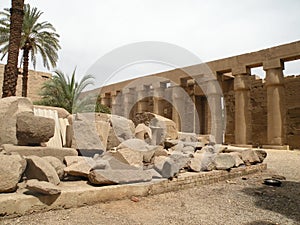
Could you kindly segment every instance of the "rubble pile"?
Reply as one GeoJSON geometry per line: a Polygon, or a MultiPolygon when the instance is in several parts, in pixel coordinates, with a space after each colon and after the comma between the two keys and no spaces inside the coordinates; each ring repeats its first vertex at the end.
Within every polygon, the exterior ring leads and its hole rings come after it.
{"type": "Polygon", "coordinates": [[[265,151],[248,149],[221,145],[210,142],[209,136],[200,136],[193,133],[186,133],[178,132],[174,122],[166,118],[150,113],[140,113],[133,121],[119,116],[99,113],[88,113],[72,115],[64,113],[62,109],[58,109],[58,119],[66,119],[68,122],[60,138],[65,137],[63,147],[50,147],[46,145],[55,134],[55,127],[57,123],[52,119],[34,115],[32,102],[28,98],[11,97],[0,100],[0,161],[0,193],[13,192],[17,190],[21,182],[31,192],[49,195],[56,195],[60,193],[59,183],[67,181],[85,180],[92,185],[102,185],[121,184],[150,181],[154,179],[171,179],[186,171],[199,172],[205,172],[215,170],[229,170],[234,167],[247,166],[262,162],[267,155],[265,151]]]}

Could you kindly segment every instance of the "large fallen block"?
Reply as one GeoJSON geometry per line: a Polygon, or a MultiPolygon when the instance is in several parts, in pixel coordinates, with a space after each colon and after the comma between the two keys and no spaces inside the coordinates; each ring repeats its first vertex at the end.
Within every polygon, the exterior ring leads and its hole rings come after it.
{"type": "Polygon", "coordinates": [[[151,172],[147,171],[139,170],[92,170],[89,175],[89,179],[90,183],[97,185],[101,185],[120,184],[130,183],[143,182],[150,181],[152,180],[152,176],[151,172]]]}
{"type": "Polygon", "coordinates": [[[34,115],[30,112],[21,112],[23,113],[19,113],[17,117],[17,121],[16,125],[17,129],[16,135],[18,140],[18,145],[30,146],[33,145],[39,145],[44,142],[48,142],[50,138],[54,136],[55,121],[52,119],[34,115]]]}
{"type": "Polygon", "coordinates": [[[78,152],[74,149],[70,148],[54,148],[50,147],[34,146],[20,146],[9,144],[5,144],[1,147],[8,153],[12,152],[16,152],[23,156],[28,156],[33,155],[41,157],[48,156],[52,156],[57,158],[63,161],[64,157],[67,156],[77,156],[78,152]]]}

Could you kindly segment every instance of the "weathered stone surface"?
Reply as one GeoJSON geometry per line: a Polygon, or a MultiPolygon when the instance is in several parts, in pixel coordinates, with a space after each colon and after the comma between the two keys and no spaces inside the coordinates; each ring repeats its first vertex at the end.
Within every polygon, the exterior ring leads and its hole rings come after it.
{"type": "Polygon", "coordinates": [[[157,146],[157,148],[155,150],[153,157],[162,156],[168,156],[168,151],[163,148],[163,146],[157,146]]]}
{"type": "Polygon", "coordinates": [[[227,153],[220,153],[215,156],[213,162],[214,163],[217,170],[227,170],[235,166],[235,160],[232,155],[231,155],[227,153]]]}
{"type": "Polygon", "coordinates": [[[130,183],[142,182],[151,181],[152,177],[152,176],[151,172],[147,171],[139,170],[92,170],[88,176],[90,183],[97,185],[121,184],[130,183]]]}
{"type": "Polygon", "coordinates": [[[111,124],[111,126],[107,142],[107,149],[110,149],[116,147],[121,143],[126,140],[134,138],[134,133],[135,127],[134,123],[130,120],[124,117],[113,115],[109,115],[109,120],[111,124]]]}
{"type": "Polygon", "coordinates": [[[258,149],[260,150],[254,150],[254,151],[257,155],[260,161],[261,162],[265,161],[264,160],[267,156],[267,152],[264,150],[258,149]]]}
{"type": "Polygon", "coordinates": [[[5,151],[9,153],[12,152],[16,152],[23,156],[29,156],[33,155],[41,157],[48,156],[52,156],[57,158],[62,161],[63,161],[65,156],[76,156],[79,154],[78,153],[75,149],[71,148],[54,148],[50,147],[34,146],[35,147],[29,146],[18,146],[10,144],[4,144],[2,146],[5,151]]]}
{"type": "MultiPolygon", "coordinates": [[[[98,156],[100,157],[98,158],[108,162],[108,164],[106,168],[104,169],[121,170],[136,170],[141,169],[134,166],[129,165],[126,163],[124,163],[115,158],[111,153],[107,152],[102,156],[98,156]]],[[[98,160],[99,159],[95,159],[97,163],[98,160]]],[[[97,169],[95,168],[93,167],[93,169],[97,169]]]]}
{"type": "Polygon", "coordinates": [[[168,157],[166,156],[157,156],[159,157],[155,157],[154,160],[154,169],[159,172],[161,173],[161,172],[163,168],[164,163],[167,161],[168,157]]]}
{"type": "Polygon", "coordinates": [[[38,105],[34,105],[33,108],[36,109],[42,109],[53,110],[57,111],[58,117],[61,118],[68,118],[68,117],[70,114],[66,109],[58,107],[46,106],[38,105]]]}
{"type": "Polygon", "coordinates": [[[77,149],[80,150],[95,150],[100,149],[98,150],[103,150],[105,149],[98,135],[96,130],[95,123],[88,122],[85,120],[78,120],[76,119],[73,123],[73,132],[72,147],[77,149]]]}
{"type": "Polygon", "coordinates": [[[128,139],[120,144],[117,148],[117,150],[124,148],[128,148],[132,150],[133,152],[137,151],[141,153],[143,157],[143,161],[146,162],[150,162],[156,150],[161,148],[160,146],[156,146],[148,145],[144,140],[136,139],[128,139]]]}
{"type": "Polygon", "coordinates": [[[96,162],[93,158],[81,156],[66,156],[64,160],[67,166],[67,167],[64,168],[64,172],[69,175],[74,176],[84,177],[88,177],[88,175],[91,169],[95,166],[96,166],[96,162]]]}
{"type": "Polygon", "coordinates": [[[16,127],[17,115],[22,112],[32,112],[33,114],[33,106],[31,100],[27,98],[19,97],[6,97],[8,98],[4,98],[0,99],[0,125],[1,123],[0,130],[0,145],[5,144],[17,144],[16,131],[16,127]]]}
{"type": "Polygon", "coordinates": [[[164,142],[164,143],[165,148],[169,149],[167,148],[172,148],[174,146],[178,144],[179,140],[166,139],[164,142]]]}
{"type": "Polygon", "coordinates": [[[216,154],[209,151],[210,150],[213,150],[211,149],[212,148],[208,149],[208,151],[205,152],[204,151],[202,160],[201,165],[201,171],[210,171],[214,169],[215,169],[215,165],[214,162],[213,162],[216,155],[216,154]]]}
{"type": "Polygon", "coordinates": [[[143,123],[141,123],[137,125],[135,129],[135,137],[138,139],[144,140],[148,138],[152,139],[152,132],[150,128],[150,127],[147,126],[143,123]]]}
{"type": "Polygon", "coordinates": [[[31,179],[26,182],[26,188],[31,191],[39,193],[46,195],[56,195],[61,193],[61,191],[59,187],[49,182],[44,181],[40,181],[36,179],[31,179]]]}
{"type": "Polygon", "coordinates": [[[240,158],[242,157],[240,153],[238,152],[229,152],[231,153],[226,153],[232,155],[232,157],[233,157],[235,161],[235,165],[233,166],[237,167],[241,165],[244,165],[244,161],[240,158]]]}
{"type": "Polygon", "coordinates": [[[183,167],[188,167],[188,163],[190,159],[190,158],[182,154],[173,154],[169,157],[167,157],[167,158],[163,164],[162,169],[159,169],[155,164],[155,169],[165,178],[169,178],[173,177],[177,174],[179,173],[180,169],[185,168],[183,167]]]}
{"type": "Polygon", "coordinates": [[[25,145],[23,146],[30,145],[40,145],[40,143],[44,142],[48,142],[50,138],[54,135],[55,122],[53,119],[39,116],[35,116],[30,112],[22,112],[17,115],[17,121],[16,125],[17,129],[17,133],[16,133],[18,141],[18,145],[25,145]]]}
{"type": "Polygon", "coordinates": [[[64,168],[66,167],[62,162],[62,161],[55,157],[51,156],[44,156],[46,157],[41,157],[44,159],[48,161],[53,167],[56,171],[61,181],[63,179],[64,175],[64,168]]]}
{"type": "Polygon", "coordinates": [[[118,149],[118,150],[114,155],[115,158],[124,163],[126,163],[133,166],[138,167],[142,167],[143,165],[143,155],[141,151],[134,150],[130,148],[121,148],[123,149],[118,149]]]}
{"type": "Polygon", "coordinates": [[[183,146],[182,152],[185,154],[193,154],[195,150],[195,148],[191,146],[185,146],[184,148],[183,146]]]}
{"type": "Polygon", "coordinates": [[[41,181],[46,181],[54,184],[57,185],[61,182],[54,168],[53,167],[47,160],[37,156],[26,156],[27,166],[25,172],[27,178],[30,179],[37,179],[41,181]]]}
{"type": "Polygon", "coordinates": [[[145,171],[148,171],[152,174],[152,178],[157,179],[163,178],[161,174],[159,173],[154,169],[150,169],[145,171]]]}
{"type": "Polygon", "coordinates": [[[1,160],[0,167],[0,193],[5,192],[11,192],[16,190],[17,189],[17,185],[21,178],[24,171],[26,167],[26,160],[19,155],[15,154],[16,155],[0,155],[0,162],[1,160]]]}
{"type": "Polygon", "coordinates": [[[194,133],[178,132],[178,139],[184,142],[197,142],[198,140],[197,135],[194,133]]]}
{"type": "Polygon", "coordinates": [[[200,172],[201,170],[201,166],[203,155],[203,153],[194,153],[193,157],[194,156],[189,162],[188,165],[189,170],[196,172],[200,172]]]}
{"type": "Polygon", "coordinates": [[[257,163],[261,162],[260,161],[260,160],[256,153],[251,149],[249,149],[241,151],[242,160],[244,161],[245,165],[249,165],[257,163]]]}
{"type": "Polygon", "coordinates": [[[163,129],[162,134],[163,140],[165,140],[169,138],[174,140],[178,137],[178,133],[177,128],[175,122],[162,116],[149,112],[144,112],[142,113],[137,113],[133,121],[135,125],[146,122],[146,121],[150,121],[150,126],[162,128],[163,129]]]}

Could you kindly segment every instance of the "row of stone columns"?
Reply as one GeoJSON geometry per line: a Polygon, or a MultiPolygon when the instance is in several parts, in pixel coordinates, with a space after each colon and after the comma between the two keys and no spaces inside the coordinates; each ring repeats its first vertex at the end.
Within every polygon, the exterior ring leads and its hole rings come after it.
{"type": "MultiPolygon", "coordinates": [[[[281,146],[285,144],[284,131],[284,122],[285,118],[284,103],[284,87],[283,66],[280,60],[274,60],[272,61],[267,61],[263,63],[263,69],[265,70],[266,74],[267,102],[267,139],[268,145],[272,145],[281,146]]],[[[250,99],[250,90],[251,86],[250,79],[251,74],[249,68],[240,68],[236,70],[232,70],[234,76],[235,106],[235,143],[241,145],[251,144],[251,131],[252,133],[251,124],[250,99]]]]}

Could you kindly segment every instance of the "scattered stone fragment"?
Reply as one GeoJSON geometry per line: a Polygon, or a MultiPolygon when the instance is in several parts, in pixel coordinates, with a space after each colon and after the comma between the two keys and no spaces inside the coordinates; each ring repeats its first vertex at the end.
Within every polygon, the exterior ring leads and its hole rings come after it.
{"type": "Polygon", "coordinates": [[[260,160],[256,153],[251,149],[249,149],[241,151],[242,160],[244,161],[245,165],[247,165],[247,166],[252,164],[259,163],[260,161],[260,160]]]}
{"type": "Polygon", "coordinates": [[[226,154],[229,154],[233,157],[235,161],[235,165],[233,166],[237,167],[241,165],[244,165],[244,161],[240,158],[242,157],[240,153],[238,152],[231,152],[226,154]]]}
{"type": "Polygon", "coordinates": [[[36,180],[37,179],[31,179],[26,182],[26,188],[31,191],[32,191],[46,195],[56,195],[61,193],[61,191],[59,187],[49,182],[36,180]]]}
{"type": "Polygon", "coordinates": [[[1,160],[0,167],[0,193],[5,192],[12,192],[16,190],[17,189],[17,185],[21,178],[24,171],[26,167],[26,160],[19,155],[15,154],[16,155],[0,155],[0,162],[1,160]]]}
{"type": "MultiPolygon", "coordinates": [[[[165,178],[171,178],[178,174],[181,169],[185,167],[188,167],[188,163],[190,159],[190,158],[182,154],[172,154],[171,156],[166,159],[161,170],[156,170],[165,178]]],[[[155,168],[157,168],[156,166],[155,168]]]]}
{"type": "Polygon", "coordinates": [[[215,156],[213,161],[217,170],[227,170],[235,166],[235,160],[232,155],[225,153],[220,153],[215,156]]]}
{"type": "Polygon", "coordinates": [[[58,159],[52,156],[44,156],[46,157],[41,157],[44,159],[48,161],[53,167],[56,171],[61,181],[63,179],[64,175],[64,169],[66,166],[58,159]]]}
{"type": "Polygon", "coordinates": [[[93,158],[80,156],[68,156],[70,157],[65,157],[65,160],[67,167],[64,168],[64,172],[69,175],[74,176],[84,177],[88,177],[88,175],[91,169],[96,166],[96,162],[93,158]]]}
{"type": "Polygon", "coordinates": [[[200,172],[201,171],[201,167],[203,166],[201,166],[203,155],[203,153],[195,153],[194,156],[189,162],[188,166],[189,170],[196,172],[200,172]]]}
{"type": "Polygon", "coordinates": [[[114,157],[120,161],[129,165],[131,165],[137,167],[142,167],[143,165],[143,155],[140,151],[134,150],[130,148],[121,148],[123,149],[119,149],[115,154],[114,152],[114,157]]]}
{"type": "Polygon", "coordinates": [[[179,132],[178,133],[178,139],[184,142],[197,142],[198,140],[197,135],[195,133],[179,132]]]}
{"type": "Polygon", "coordinates": [[[193,154],[195,150],[195,148],[191,146],[185,146],[182,150],[183,153],[188,154],[193,154]]]}
{"type": "Polygon", "coordinates": [[[254,150],[254,151],[257,155],[260,161],[261,162],[265,161],[264,160],[267,156],[267,152],[264,150],[258,149],[260,150],[254,150]]]}
{"type": "Polygon", "coordinates": [[[60,180],[54,168],[53,167],[47,160],[37,156],[28,156],[26,157],[27,165],[25,172],[27,178],[30,179],[37,179],[41,181],[47,181],[56,185],[60,184],[60,180]]]}

